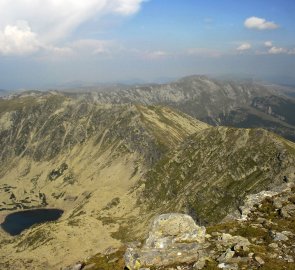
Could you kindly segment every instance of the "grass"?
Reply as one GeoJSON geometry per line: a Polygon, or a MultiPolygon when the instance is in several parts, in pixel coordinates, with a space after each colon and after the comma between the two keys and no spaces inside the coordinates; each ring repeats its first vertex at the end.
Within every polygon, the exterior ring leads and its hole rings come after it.
{"type": "Polygon", "coordinates": [[[114,252],[114,253],[107,255],[99,253],[92,257],[86,261],[85,262],[85,266],[89,266],[92,265],[92,267],[88,269],[91,270],[123,270],[125,266],[125,263],[123,257],[126,248],[122,247],[121,248],[114,252]]]}
{"type": "Polygon", "coordinates": [[[42,245],[44,245],[48,242],[53,239],[50,235],[50,232],[47,232],[41,229],[31,232],[25,239],[24,239],[20,241],[20,242],[16,244],[17,251],[21,251],[26,249],[30,249],[33,250],[37,248],[42,245]]]}

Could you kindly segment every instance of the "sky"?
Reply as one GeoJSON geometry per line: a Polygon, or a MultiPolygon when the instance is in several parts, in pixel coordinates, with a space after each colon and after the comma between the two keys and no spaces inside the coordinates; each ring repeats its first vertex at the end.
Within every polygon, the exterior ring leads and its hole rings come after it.
{"type": "Polygon", "coordinates": [[[289,0],[152,0],[0,0],[0,89],[28,89],[51,88],[69,85],[123,82],[152,82],[163,81],[193,74],[203,74],[223,76],[241,76],[266,80],[295,85],[295,0],[289,0]]]}

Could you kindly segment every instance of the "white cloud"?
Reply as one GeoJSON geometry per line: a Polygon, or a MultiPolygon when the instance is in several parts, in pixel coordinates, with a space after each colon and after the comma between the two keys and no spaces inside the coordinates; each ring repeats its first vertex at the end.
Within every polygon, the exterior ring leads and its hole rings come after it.
{"type": "Polygon", "coordinates": [[[267,41],[264,43],[265,47],[272,47],[273,45],[272,41],[267,41]]]}
{"type": "Polygon", "coordinates": [[[141,1],[142,2],[144,1],[140,0],[142,1],[136,0],[119,0],[115,1],[109,1],[112,2],[114,10],[118,13],[124,15],[128,15],[133,14],[139,11],[141,1]]]}
{"type": "Polygon", "coordinates": [[[70,57],[72,58],[83,57],[87,56],[88,57],[93,57],[96,55],[114,56],[113,55],[121,50],[121,46],[116,42],[109,40],[84,39],[83,39],[82,39],[69,43],[67,43],[66,46],[61,47],[51,46],[42,46],[43,53],[36,58],[43,61],[62,61],[70,57]]]}
{"type": "Polygon", "coordinates": [[[264,51],[260,51],[256,52],[258,55],[269,54],[275,55],[278,54],[295,54],[295,50],[294,48],[290,48],[278,47],[274,45],[272,41],[268,41],[264,42],[264,44],[265,48],[266,47],[264,51]]]}
{"type": "Polygon", "coordinates": [[[40,46],[37,44],[44,44],[40,47],[57,47],[54,44],[65,42],[70,35],[82,24],[94,19],[98,26],[98,20],[107,15],[112,14],[116,14],[122,16],[129,16],[138,12],[142,3],[147,0],[12,0],[0,0],[0,8],[1,12],[0,21],[0,53],[11,54],[19,54],[33,52],[40,46]],[[18,21],[24,21],[23,25],[19,25],[18,21]]]}
{"type": "Polygon", "coordinates": [[[36,33],[32,32],[30,27],[27,22],[23,21],[19,21],[14,25],[7,25],[1,33],[0,31],[0,53],[7,55],[10,54],[23,54],[35,52],[39,49],[41,45],[38,40],[36,33]]]}
{"type": "Polygon", "coordinates": [[[244,43],[240,45],[237,49],[239,51],[243,51],[250,50],[252,47],[250,43],[244,43]]]}
{"type": "Polygon", "coordinates": [[[278,47],[277,47],[274,46],[270,48],[268,52],[270,54],[277,54],[288,53],[288,50],[286,48],[278,47]]]}
{"type": "Polygon", "coordinates": [[[260,30],[270,30],[279,28],[279,24],[278,26],[276,23],[268,21],[265,20],[267,19],[255,17],[250,17],[245,20],[244,24],[246,28],[260,30]]]}

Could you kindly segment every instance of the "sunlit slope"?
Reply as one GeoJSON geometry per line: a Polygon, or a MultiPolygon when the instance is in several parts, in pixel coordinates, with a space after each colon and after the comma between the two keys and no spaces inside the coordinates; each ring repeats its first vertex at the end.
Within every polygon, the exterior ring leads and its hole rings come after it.
{"type": "Polygon", "coordinates": [[[147,174],[143,183],[144,189],[142,196],[145,198],[142,204],[149,211],[163,212],[178,211],[190,213],[195,219],[204,224],[221,221],[228,214],[233,214],[243,202],[246,195],[269,189],[288,181],[295,181],[295,144],[265,130],[259,129],[240,129],[219,127],[204,130],[190,137],[173,152],[162,160],[151,170],[147,174]]]}

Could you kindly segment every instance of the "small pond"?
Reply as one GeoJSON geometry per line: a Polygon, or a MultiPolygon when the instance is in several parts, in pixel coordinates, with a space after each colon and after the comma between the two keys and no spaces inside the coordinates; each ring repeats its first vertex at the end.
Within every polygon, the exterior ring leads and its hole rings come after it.
{"type": "Polygon", "coordinates": [[[24,230],[29,228],[35,224],[58,220],[62,215],[64,211],[59,209],[32,209],[34,210],[30,210],[15,212],[10,214],[6,216],[4,221],[1,225],[1,228],[8,233],[13,236],[20,234],[24,230]]]}

